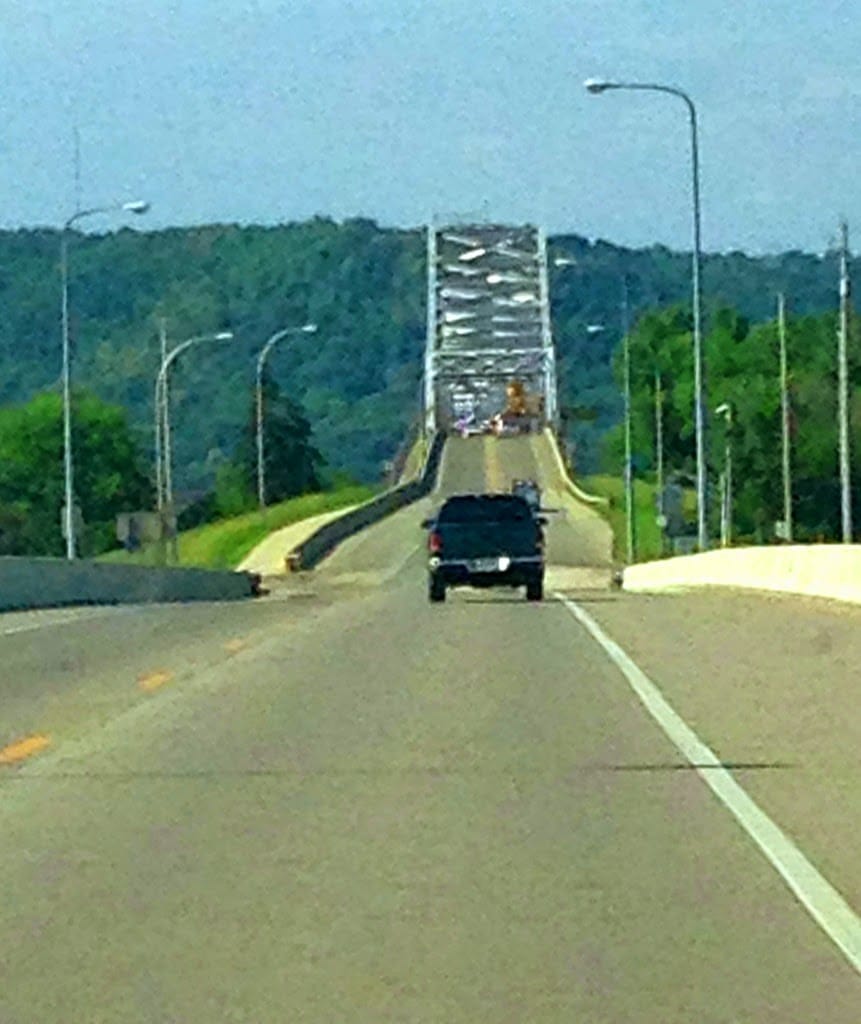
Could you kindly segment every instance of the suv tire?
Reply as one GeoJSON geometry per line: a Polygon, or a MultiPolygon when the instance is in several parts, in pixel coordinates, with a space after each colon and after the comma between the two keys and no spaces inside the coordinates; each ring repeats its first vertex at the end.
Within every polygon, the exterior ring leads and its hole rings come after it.
{"type": "Polygon", "coordinates": [[[446,589],[444,581],[440,578],[432,575],[429,577],[428,594],[429,600],[434,603],[444,602],[446,598],[446,589]]]}
{"type": "Polygon", "coordinates": [[[543,601],[543,576],[539,576],[528,581],[526,585],[526,599],[529,601],[543,601]]]}

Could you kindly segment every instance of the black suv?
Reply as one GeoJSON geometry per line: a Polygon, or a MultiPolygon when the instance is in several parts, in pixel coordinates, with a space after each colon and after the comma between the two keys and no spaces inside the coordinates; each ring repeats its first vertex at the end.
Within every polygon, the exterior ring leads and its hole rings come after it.
{"type": "Polygon", "coordinates": [[[424,520],[422,526],[428,529],[428,595],[432,602],[444,602],[447,588],[467,585],[476,587],[525,586],[527,600],[540,601],[543,597],[544,557],[543,519],[535,514],[523,497],[511,494],[469,494],[450,497],[433,518],[424,520]]]}

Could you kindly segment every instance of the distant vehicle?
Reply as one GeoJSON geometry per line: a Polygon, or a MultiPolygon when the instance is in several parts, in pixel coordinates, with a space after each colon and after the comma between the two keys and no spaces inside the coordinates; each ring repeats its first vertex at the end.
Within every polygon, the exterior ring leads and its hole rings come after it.
{"type": "Polygon", "coordinates": [[[522,479],[516,479],[512,481],[511,489],[511,493],[524,498],[534,514],[539,514],[541,505],[541,491],[539,486],[534,480],[522,479]]]}
{"type": "Polygon", "coordinates": [[[527,601],[543,600],[544,556],[543,518],[535,515],[525,498],[511,494],[467,494],[450,497],[433,518],[423,520],[422,526],[428,530],[428,595],[431,602],[444,602],[448,588],[461,586],[488,587],[525,587],[527,601]]]}

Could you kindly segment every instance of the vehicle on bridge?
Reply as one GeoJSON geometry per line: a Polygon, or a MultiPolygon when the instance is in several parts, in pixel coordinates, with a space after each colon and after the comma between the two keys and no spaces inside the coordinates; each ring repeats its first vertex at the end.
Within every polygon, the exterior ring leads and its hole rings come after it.
{"type": "Polygon", "coordinates": [[[535,515],[539,514],[541,507],[541,490],[538,484],[534,480],[522,479],[513,479],[511,486],[511,493],[524,498],[535,515]]]}
{"type": "Polygon", "coordinates": [[[544,412],[542,395],[529,391],[522,380],[514,379],[506,384],[506,401],[505,408],[494,416],[492,420],[494,431],[498,436],[504,436],[535,432],[541,429],[544,412]]]}
{"type": "Polygon", "coordinates": [[[424,520],[421,525],[428,530],[428,595],[431,602],[445,601],[447,588],[460,586],[489,587],[526,587],[526,600],[539,601],[543,599],[544,561],[544,519],[536,515],[525,498],[514,494],[466,494],[449,497],[434,516],[424,520]]]}

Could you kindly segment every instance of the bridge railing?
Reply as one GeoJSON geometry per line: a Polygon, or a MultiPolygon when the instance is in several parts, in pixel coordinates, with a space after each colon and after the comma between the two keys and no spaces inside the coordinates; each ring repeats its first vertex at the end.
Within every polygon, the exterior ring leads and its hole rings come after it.
{"type": "Polygon", "coordinates": [[[342,516],[323,525],[304,542],[291,550],[286,556],[286,567],[291,571],[311,570],[324,559],[342,541],[385,517],[431,493],[436,486],[445,440],[445,434],[436,433],[431,443],[420,475],[415,479],[386,491],[342,516]]]}

